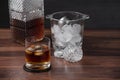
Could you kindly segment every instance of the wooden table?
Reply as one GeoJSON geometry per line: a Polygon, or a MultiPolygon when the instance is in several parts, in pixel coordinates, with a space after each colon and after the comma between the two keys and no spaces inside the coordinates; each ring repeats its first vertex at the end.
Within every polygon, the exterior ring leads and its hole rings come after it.
{"type": "MultiPolygon", "coordinates": [[[[39,73],[35,73],[27,72],[23,70],[23,66],[25,62],[24,59],[24,47],[18,44],[13,42],[11,38],[11,33],[9,29],[0,29],[0,80],[120,80],[120,30],[85,30],[84,35],[83,50],[84,48],[84,56],[82,60],[76,63],[71,63],[64,61],[66,60],[55,58],[56,57],[52,56],[52,69],[48,72],[39,73]]],[[[46,30],[47,35],[51,34],[50,33],[49,30],[46,30]]]]}

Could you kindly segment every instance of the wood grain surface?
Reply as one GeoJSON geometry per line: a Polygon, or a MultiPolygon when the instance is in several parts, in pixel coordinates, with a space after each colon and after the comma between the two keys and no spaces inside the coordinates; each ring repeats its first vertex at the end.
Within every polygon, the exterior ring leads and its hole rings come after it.
{"type": "MultiPolygon", "coordinates": [[[[24,59],[24,46],[18,44],[12,41],[10,29],[0,29],[0,80],[120,80],[120,30],[85,30],[84,35],[84,40],[83,44],[84,56],[82,60],[76,63],[70,63],[62,59],[56,58],[53,55],[51,60],[52,64],[52,69],[49,71],[48,72],[36,73],[27,72],[23,70],[23,66],[25,62],[24,59]]],[[[48,30],[46,30],[46,35],[50,37],[50,31],[48,30]]]]}

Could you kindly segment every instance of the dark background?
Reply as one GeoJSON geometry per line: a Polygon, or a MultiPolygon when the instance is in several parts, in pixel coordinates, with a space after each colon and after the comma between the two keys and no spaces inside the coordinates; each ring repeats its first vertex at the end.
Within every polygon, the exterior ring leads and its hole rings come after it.
{"type": "MultiPolygon", "coordinates": [[[[87,29],[120,29],[120,0],[44,0],[45,6],[45,15],[50,14],[57,11],[65,11],[63,10],[77,11],[82,13],[87,14],[91,17],[90,18],[89,20],[86,20],[85,27],[87,29]]],[[[6,28],[9,27],[9,21],[8,4],[8,0],[0,0],[0,27],[6,28]]],[[[46,26],[49,26],[49,24],[47,24],[47,19],[46,21],[46,26]]]]}

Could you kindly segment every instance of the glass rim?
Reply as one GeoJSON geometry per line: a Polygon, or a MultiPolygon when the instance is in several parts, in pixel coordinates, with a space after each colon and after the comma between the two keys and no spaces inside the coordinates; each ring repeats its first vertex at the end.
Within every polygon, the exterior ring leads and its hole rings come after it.
{"type": "Polygon", "coordinates": [[[58,11],[60,12],[55,12],[52,14],[46,16],[47,20],[48,19],[59,21],[59,19],[54,18],[54,15],[59,14],[67,13],[80,15],[83,16],[81,18],[77,19],[67,20],[70,22],[76,21],[89,19],[90,17],[87,15],[79,12],[73,11],[58,11]]]}
{"type": "Polygon", "coordinates": [[[50,38],[49,37],[45,37],[41,39],[38,39],[34,36],[29,36],[31,37],[26,37],[25,40],[25,42],[37,42],[45,40],[50,41],[50,38]]]}

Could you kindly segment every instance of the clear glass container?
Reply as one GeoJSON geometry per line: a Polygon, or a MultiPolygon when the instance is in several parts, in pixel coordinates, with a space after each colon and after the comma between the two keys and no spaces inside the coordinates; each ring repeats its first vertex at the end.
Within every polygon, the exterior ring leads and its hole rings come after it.
{"type": "Polygon", "coordinates": [[[19,43],[24,44],[25,40],[25,37],[31,36],[35,36],[38,39],[42,39],[44,36],[44,4],[43,0],[9,0],[9,9],[10,23],[10,27],[12,32],[13,38],[14,41],[19,43]]]}
{"type": "Polygon", "coordinates": [[[82,59],[83,53],[82,49],[83,37],[84,25],[84,21],[89,18],[89,16],[78,12],[70,11],[63,11],[59,12],[56,12],[52,14],[47,16],[48,19],[50,19],[51,25],[52,41],[53,46],[54,50],[54,56],[56,57],[63,58],[68,61],[72,62],[76,62],[82,59]]]}
{"type": "Polygon", "coordinates": [[[47,37],[45,37],[41,40],[39,41],[35,39],[37,38],[33,36],[31,37],[27,37],[25,40],[25,60],[26,62],[24,66],[24,70],[32,72],[37,72],[46,71],[50,70],[51,64],[51,54],[50,39],[47,37]]]}

